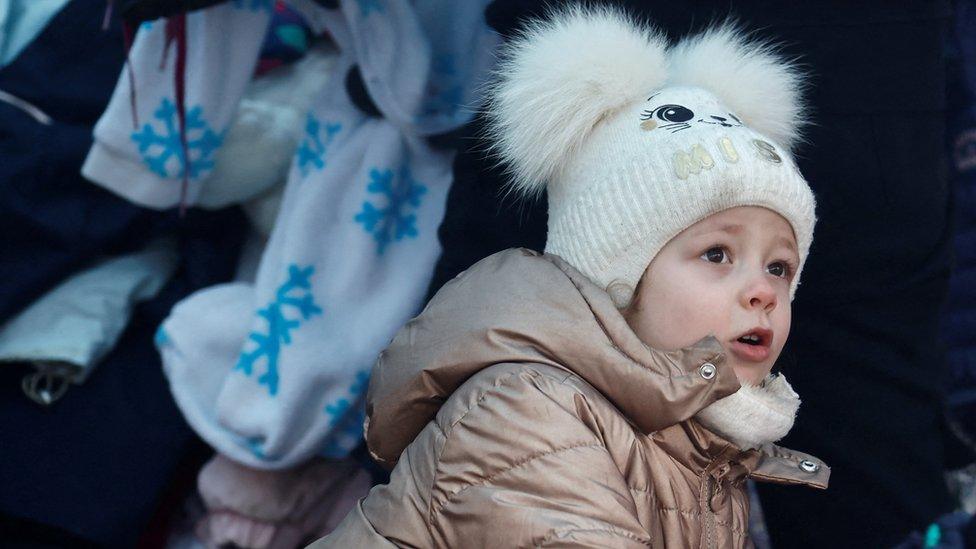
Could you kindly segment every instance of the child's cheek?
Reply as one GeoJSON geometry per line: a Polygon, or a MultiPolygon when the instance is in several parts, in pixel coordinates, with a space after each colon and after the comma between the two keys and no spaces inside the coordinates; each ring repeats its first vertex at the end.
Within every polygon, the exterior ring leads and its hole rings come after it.
{"type": "Polygon", "coordinates": [[[721,308],[714,305],[709,306],[706,300],[695,299],[699,296],[687,296],[679,302],[672,303],[670,309],[670,321],[668,331],[672,349],[679,349],[692,345],[705,337],[712,335],[721,338],[727,330],[723,325],[723,319],[726,315],[722,314],[721,308]]]}

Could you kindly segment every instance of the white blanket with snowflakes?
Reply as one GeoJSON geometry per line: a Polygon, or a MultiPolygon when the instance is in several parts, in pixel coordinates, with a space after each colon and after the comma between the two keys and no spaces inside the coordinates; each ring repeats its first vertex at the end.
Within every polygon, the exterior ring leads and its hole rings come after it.
{"type": "MultiPolygon", "coordinates": [[[[340,10],[326,10],[307,2],[295,4],[333,37],[341,51],[333,73],[304,120],[304,135],[290,168],[280,213],[253,284],[231,283],[200,291],[176,305],[157,333],[157,342],[176,402],[194,429],[216,449],[239,462],[262,469],[292,466],[314,455],[343,458],[362,439],[362,401],[373,361],[402,324],[418,311],[440,249],[436,235],[451,180],[452,154],[431,148],[424,136],[451,130],[469,120],[476,93],[488,72],[496,39],[483,22],[485,2],[409,2],[405,0],[342,1],[340,10]],[[368,90],[384,118],[369,118],[352,104],[343,85],[350,66],[359,65],[368,90]]],[[[166,209],[178,205],[184,171],[188,177],[187,202],[193,206],[254,67],[272,7],[271,0],[235,0],[188,15],[186,114],[188,156],[182,153],[175,110],[172,63],[160,70],[164,41],[162,21],[141,27],[130,54],[134,71],[139,125],[132,125],[128,73],[123,72],[109,107],[95,129],[96,141],[82,170],[89,179],[139,204],[166,209]]]]}

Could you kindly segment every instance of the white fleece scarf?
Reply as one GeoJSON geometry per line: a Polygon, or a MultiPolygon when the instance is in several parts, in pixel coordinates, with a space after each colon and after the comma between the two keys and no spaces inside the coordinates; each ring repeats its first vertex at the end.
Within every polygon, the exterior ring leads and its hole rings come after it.
{"type": "Polygon", "coordinates": [[[133,127],[129,71],[124,69],[110,104],[95,128],[95,142],[82,171],[88,179],[138,204],[159,209],[174,208],[181,200],[183,171],[189,176],[185,205],[223,205],[252,195],[287,171],[281,206],[254,280],[215,286],[196,292],[176,305],[158,332],[156,340],[174,398],[191,426],[217,451],[241,464],[260,469],[286,469],[314,457],[345,458],[362,440],[365,393],[372,364],[402,324],[419,311],[440,249],[437,233],[452,180],[453,151],[434,148],[426,137],[453,131],[474,116],[466,106],[479,103],[481,83],[489,76],[497,36],[484,21],[485,0],[458,2],[415,2],[408,0],[347,0],[330,10],[311,0],[288,0],[306,15],[316,34],[327,33],[338,48],[338,57],[317,68],[301,64],[293,70],[328,72],[267,99],[288,108],[258,109],[245,97],[274,8],[272,0],[223,3],[187,14],[186,97],[187,154],[180,146],[172,60],[160,70],[166,43],[165,26],[160,20],[140,27],[129,56],[135,79],[139,127],[133,127]],[[345,84],[352,65],[359,67],[364,85],[382,117],[369,116],[354,104],[345,84]],[[235,166],[217,167],[217,154],[222,151],[235,166]],[[237,112],[244,127],[230,127],[237,112]],[[310,93],[300,102],[293,97],[303,90],[310,93]],[[232,189],[211,187],[229,182],[232,189]]]}
{"type": "Polygon", "coordinates": [[[735,393],[717,401],[700,411],[695,417],[702,425],[727,439],[743,450],[754,449],[783,438],[791,429],[800,404],[799,397],[782,374],[769,376],[761,386],[744,385],[735,393]]]}

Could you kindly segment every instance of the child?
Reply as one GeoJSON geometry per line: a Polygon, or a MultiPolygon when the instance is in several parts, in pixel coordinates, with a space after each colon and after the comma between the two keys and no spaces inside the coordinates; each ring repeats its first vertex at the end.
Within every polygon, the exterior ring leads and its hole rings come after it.
{"type": "Polygon", "coordinates": [[[797,72],[762,44],[750,43],[730,27],[715,28],[668,49],[663,38],[609,9],[575,8],[534,24],[509,46],[489,108],[497,151],[512,167],[516,191],[533,195],[548,181],[549,210],[547,254],[511,249],[483,260],[443,288],[420,315],[403,328],[375,366],[367,400],[366,439],[374,459],[394,469],[389,485],[376,486],[335,532],[316,544],[325,547],[647,547],[740,547],[749,545],[747,479],[826,488],[829,469],[816,458],[772,445],[791,428],[800,401],[782,375],[769,375],[790,329],[790,302],[812,239],[815,199],[788,152],[802,121],[797,72]]]}

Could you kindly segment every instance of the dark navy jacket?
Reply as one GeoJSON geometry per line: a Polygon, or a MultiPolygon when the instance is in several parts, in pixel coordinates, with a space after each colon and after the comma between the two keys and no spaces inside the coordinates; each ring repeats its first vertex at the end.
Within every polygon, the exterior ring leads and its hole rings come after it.
{"type": "Polygon", "coordinates": [[[960,0],[957,4],[957,16],[949,50],[950,67],[948,87],[949,113],[947,120],[949,155],[949,172],[955,195],[955,262],[946,309],[944,332],[948,349],[948,383],[950,404],[964,428],[971,436],[976,435],[976,1],[960,0]]]}
{"type": "Polygon", "coordinates": [[[105,32],[101,31],[105,0],[71,0],[10,64],[0,69],[0,89],[37,107],[52,119],[47,125],[6,101],[0,102],[0,321],[6,320],[48,290],[99,257],[140,249],[155,236],[176,233],[180,246],[181,264],[173,278],[155,299],[138,307],[122,339],[82,386],[72,387],[61,400],[44,409],[22,394],[21,378],[32,370],[28,364],[3,364],[0,368],[0,458],[0,545],[7,547],[130,547],[151,544],[155,524],[163,524],[192,483],[194,468],[186,479],[178,476],[188,448],[201,446],[174,403],[151,337],[174,303],[197,289],[226,281],[233,275],[245,222],[238,211],[190,212],[181,220],[175,212],[155,212],[136,206],[83,179],[78,171],[92,143],[92,128],[108,101],[124,62],[122,33],[117,23],[105,32]]]}

